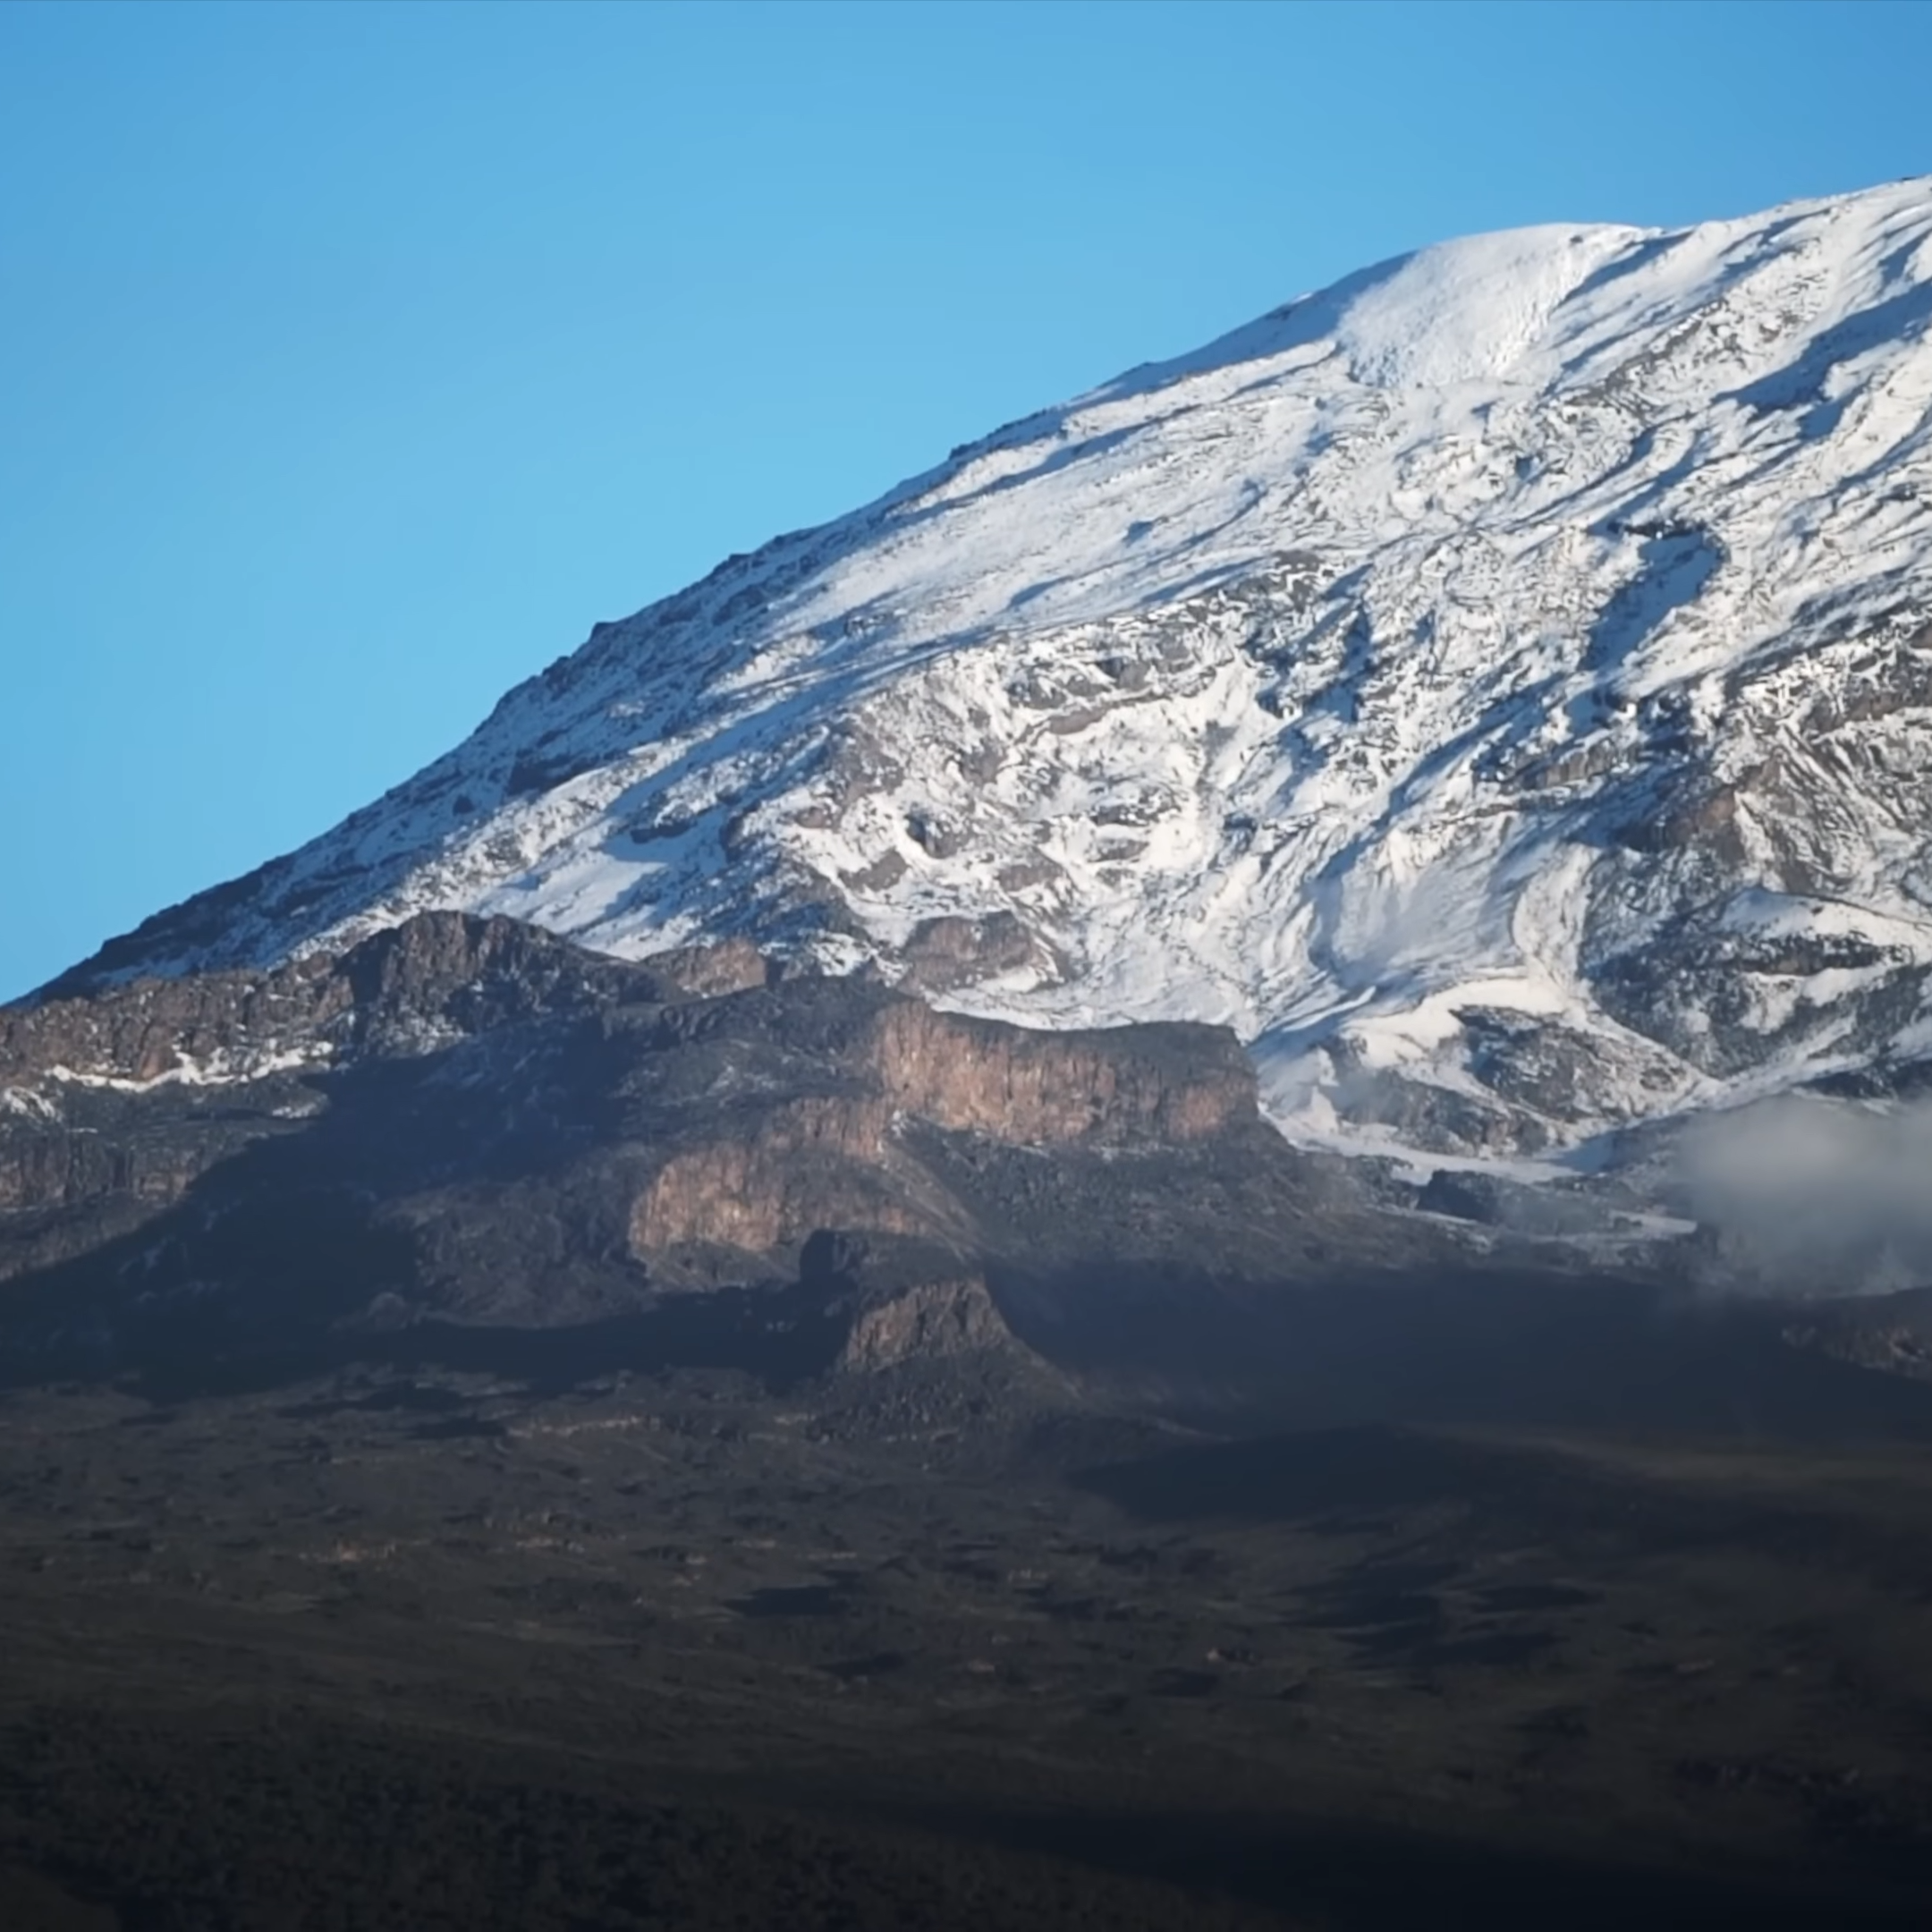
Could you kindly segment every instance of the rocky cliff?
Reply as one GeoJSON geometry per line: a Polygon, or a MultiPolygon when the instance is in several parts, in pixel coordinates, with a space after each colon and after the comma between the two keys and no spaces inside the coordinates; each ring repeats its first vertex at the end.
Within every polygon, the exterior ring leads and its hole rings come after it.
{"type": "Polygon", "coordinates": [[[436,912],[283,968],[140,981],[0,1013],[0,1333],[37,1359],[111,1359],[177,1332],[221,1349],[431,1318],[545,1325],[617,1318],[695,1294],[724,1311],[746,1292],[772,1295],[753,1330],[827,1335],[825,1360],[855,1368],[988,1345],[1001,1326],[988,1272],[1039,1283],[1076,1258],[1258,1279],[1310,1267],[1309,1226],[1351,1224],[1368,1249],[1391,1242],[1368,1200],[1290,1147],[1259,1118],[1252,1065],[1226,1030],[1183,1023],[1047,1033],[934,1010],[874,978],[779,974],[742,945],[626,964],[512,921],[436,912]]]}

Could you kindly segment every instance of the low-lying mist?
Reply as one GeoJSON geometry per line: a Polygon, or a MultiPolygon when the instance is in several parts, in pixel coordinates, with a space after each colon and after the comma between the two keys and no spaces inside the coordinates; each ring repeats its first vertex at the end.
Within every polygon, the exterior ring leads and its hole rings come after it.
{"type": "Polygon", "coordinates": [[[1740,1287],[1768,1292],[1812,1295],[1885,1292],[1932,1283],[1932,1102],[1877,1105],[1789,1096],[1707,1117],[1688,1128],[1680,1144],[1681,1174],[1694,1215],[1718,1235],[1726,1268],[1740,1287]]]}

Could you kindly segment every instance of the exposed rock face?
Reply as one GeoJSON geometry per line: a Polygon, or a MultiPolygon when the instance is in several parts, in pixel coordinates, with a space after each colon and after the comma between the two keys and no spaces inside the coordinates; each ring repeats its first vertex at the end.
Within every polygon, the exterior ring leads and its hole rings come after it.
{"type": "Polygon", "coordinates": [[[741,1140],[718,1140],[674,1155],[657,1170],[637,1200],[631,1221],[631,1250],[640,1259],[696,1243],[716,1243],[758,1255],[775,1254],[826,1223],[911,1235],[934,1231],[944,1208],[920,1212],[902,1176],[894,1174],[889,1106],[874,1097],[801,1100],[775,1111],[741,1140]]]}
{"type": "Polygon", "coordinates": [[[103,1195],[116,1194],[135,1201],[165,1204],[176,1199],[222,1151],[219,1141],[171,1144],[164,1139],[110,1140],[96,1131],[76,1133],[56,1129],[8,1136],[0,1142],[0,1210],[49,1207],[72,1207],[103,1195]]]}
{"type": "Polygon", "coordinates": [[[758,1253],[775,1253],[826,1224],[967,1240],[971,1224],[908,1148],[906,1123],[1016,1146],[1164,1147],[1209,1138],[1258,1122],[1253,1072],[1233,1038],[1221,1030],[1174,1024],[1089,1033],[1038,1033],[934,1011],[880,987],[819,982],[720,1007],[679,1021],[692,1042],[809,1042],[837,1057],[838,1089],[770,1101],[750,1122],[724,1114],[713,1139],[696,1122],[640,1196],[631,1220],[631,1250],[640,1257],[699,1241],[720,1242],[758,1253]]]}
{"type": "Polygon", "coordinates": [[[728,1352],[756,1331],[771,1359],[861,1369],[1007,1344],[987,1268],[1048,1293],[1075,1261],[1251,1279],[1322,1265],[1314,1225],[1359,1230],[1352,1254],[1390,1241],[1368,1203],[1292,1150],[1258,1117],[1253,1069],[1230,1033],[1186,1023],[1048,1034],[933,1010],[872,979],[775,978],[744,947],[626,965],[507,920],[430,913],[329,956],[275,970],[149,981],[0,1014],[0,1337],[53,1360],[132,1350],[175,1332],[262,1338],[424,1318],[547,1324],[605,1318],[719,1291],[782,1293],[705,1342],[728,1352]]]}
{"type": "Polygon", "coordinates": [[[70,1208],[106,1197],[165,1206],[250,1140],[284,1131],[324,1105],[297,1075],[430,1053],[521,1021],[764,983],[765,962],[743,945],[664,955],[647,970],[607,960],[512,921],[437,912],[378,934],[339,958],[315,957],[263,974],[233,972],[135,982],[106,994],[0,1008],[0,1209],[70,1208]]]}
{"type": "Polygon", "coordinates": [[[193,1072],[242,1078],[265,1070],[270,1054],[325,1049],[326,1030],[352,1004],[351,987],[323,962],[307,963],[266,974],[235,972],[136,981],[106,1000],[80,997],[49,1000],[36,1005],[0,1008],[0,1079],[21,1087],[40,1076],[60,1072],[87,1080],[143,1082],[193,1072]]]}
{"type": "MultiPolygon", "coordinates": [[[[919,993],[941,994],[1013,972],[1049,979],[1061,977],[1062,964],[1053,948],[1009,910],[1003,909],[981,919],[946,914],[921,921],[913,928],[902,948],[901,983],[919,993]]],[[[892,851],[853,881],[860,890],[877,894],[891,888],[907,870],[900,853],[892,851]]],[[[960,849],[956,840],[939,838],[920,821],[916,839],[920,848],[939,858],[953,857],[960,849]]]]}
{"type": "Polygon", "coordinates": [[[882,1012],[871,1059],[891,1104],[943,1128],[1018,1142],[1130,1144],[1140,1140],[1190,1141],[1250,1123],[1258,1116],[1253,1072],[1226,1029],[1177,1023],[1085,1032],[1041,1033],[942,1013],[910,1002],[897,1002],[882,1012]]]}
{"type": "Polygon", "coordinates": [[[841,1368],[874,1372],[911,1360],[932,1360],[1013,1345],[1010,1334],[983,1279],[976,1275],[920,1284],[864,1309],[854,1319],[838,1360],[841,1368]]]}
{"type": "Polygon", "coordinates": [[[299,1065],[349,1063],[360,1055],[424,1050],[537,1014],[590,1009],[620,1002],[720,994],[765,983],[767,969],[763,958],[743,942],[665,953],[643,968],[602,958],[514,920],[437,911],[377,933],[338,957],[313,956],[265,973],[225,972],[135,981],[101,996],[59,998],[0,1008],[0,1086],[23,1089],[41,1076],[138,1086],[168,1079],[201,1083],[250,1078],[299,1065]]]}

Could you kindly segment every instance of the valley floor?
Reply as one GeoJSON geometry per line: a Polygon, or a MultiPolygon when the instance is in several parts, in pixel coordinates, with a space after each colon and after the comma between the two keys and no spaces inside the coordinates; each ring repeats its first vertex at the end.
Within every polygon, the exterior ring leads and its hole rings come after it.
{"type": "Polygon", "coordinates": [[[1813,1447],[1352,1428],[1224,1442],[1069,1410],[960,1428],[777,1399],[731,1377],[511,1378],[489,1369],[366,1365],[258,1389],[26,1388],[0,1402],[0,1901],[10,1925],[85,1928],[1367,1927],[1915,1924],[1932,1870],[1932,1454],[1921,1445],[1813,1447]]]}

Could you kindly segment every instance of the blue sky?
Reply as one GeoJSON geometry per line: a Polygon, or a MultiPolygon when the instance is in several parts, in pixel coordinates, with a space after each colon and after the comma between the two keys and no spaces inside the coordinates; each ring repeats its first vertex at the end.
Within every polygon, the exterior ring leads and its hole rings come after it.
{"type": "Polygon", "coordinates": [[[519,677],[734,551],[849,509],[1002,421],[1200,340],[1352,268],[1445,235],[1549,219],[1679,224],[1932,170],[1932,6],[1920,4],[924,5],[44,6],[13,1],[0,22],[0,999],[20,993],[158,907],[302,841],[448,747],[519,677]]]}

